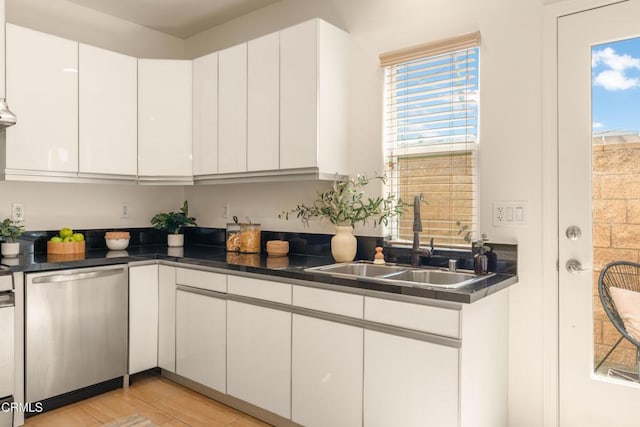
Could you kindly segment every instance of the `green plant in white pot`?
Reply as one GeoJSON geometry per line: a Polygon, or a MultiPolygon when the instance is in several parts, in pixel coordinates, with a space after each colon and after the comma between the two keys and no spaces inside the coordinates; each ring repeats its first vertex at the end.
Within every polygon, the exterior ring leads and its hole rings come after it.
{"type": "Polygon", "coordinates": [[[188,202],[185,200],[182,207],[179,212],[157,213],[151,220],[152,226],[157,229],[167,231],[167,244],[171,247],[182,247],[184,244],[184,235],[180,233],[185,226],[196,226],[196,219],[189,216],[189,211],[188,202]]]}
{"type": "Polygon", "coordinates": [[[5,257],[16,257],[19,253],[19,242],[16,240],[25,233],[24,227],[13,221],[9,218],[5,218],[0,225],[0,234],[3,238],[3,241],[0,247],[1,254],[5,257]]]}
{"type": "Polygon", "coordinates": [[[406,212],[408,204],[391,193],[384,197],[369,198],[365,196],[364,188],[374,179],[386,182],[386,176],[377,176],[373,178],[369,178],[363,175],[359,175],[354,178],[335,180],[331,188],[324,192],[318,192],[315,201],[309,204],[299,204],[295,208],[281,212],[278,217],[288,219],[294,215],[307,225],[312,218],[326,219],[336,226],[336,233],[331,242],[332,255],[337,262],[347,262],[354,260],[357,250],[357,241],[353,233],[354,226],[359,223],[365,225],[371,222],[374,227],[380,224],[387,225],[389,220],[406,212]]]}

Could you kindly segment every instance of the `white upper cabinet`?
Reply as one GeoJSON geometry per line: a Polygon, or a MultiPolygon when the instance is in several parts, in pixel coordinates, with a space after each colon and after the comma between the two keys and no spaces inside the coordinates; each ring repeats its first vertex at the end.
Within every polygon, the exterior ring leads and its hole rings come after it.
{"type": "Polygon", "coordinates": [[[138,173],[141,180],[179,182],[180,180],[192,181],[192,60],[170,60],[138,59],[138,173]]]}
{"type": "Polygon", "coordinates": [[[89,174],[102,174],[125,175],[135,179],[137,172],[137,59],[132,57],[83,44],[79,44],[79,68],[80,72],[79,87],[79,172],[89,174]]]}
{"type": "Polygon", "coordinates": [[[219,96],[218,100],[219,112],[219,143],[218,173],[230,173],[245,172],[247,168],[247,43],[220,51],[218,56],[219,64],[219,96]]]}
{"type": "Polygon", "coordinates": [[[346,172],[346,126],[348,39],[347,33],[319,19],[314,19],[280,31],[280,169],[317,168],[320,173],[333,174],[346,172]]]}
{"type": "Polygon", "coordinates": [[[213,53],[193,60],[193,172],[194,176],[218,173],[218,52],[213,53]]]}
{"type": "Polygon", "coordinates": [[[7,97],[10,101],[11,110],[17,115],[17,124],[6,130],[6,167],[8,176],[11,170],[28,175],[54,175],[58,172],[77,174],[78,168],[78,43],[50,35],[6,23],[6,74],[7,97]]]}
{"type": "Polygon", "coordinates": [[[248,103],[247,158],[247,171],[275,170],[279,168],[279,37],[279,33],[273,33],[248,42],[248,103]]]}

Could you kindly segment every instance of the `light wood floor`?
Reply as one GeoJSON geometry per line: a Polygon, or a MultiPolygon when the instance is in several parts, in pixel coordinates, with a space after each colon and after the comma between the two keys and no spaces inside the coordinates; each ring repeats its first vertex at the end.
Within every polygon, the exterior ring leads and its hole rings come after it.
{"type": "Polygon", "coordinates": [[[100,426],[131,415],[140,414],[161,427],[179,426],[208,427],[224,426],[233,427],[255,427],[268,425],[256,419],[156,375],[146,375],[135,379],[129,389],[119,389],[61,408],[28,418],[25,425],[37,427],[77,427],[100,426]]]}

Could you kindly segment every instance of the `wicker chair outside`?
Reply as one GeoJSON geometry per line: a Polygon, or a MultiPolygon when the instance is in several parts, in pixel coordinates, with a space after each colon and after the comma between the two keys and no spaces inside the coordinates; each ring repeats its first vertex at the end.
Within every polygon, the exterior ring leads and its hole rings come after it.
{"type": "Polygon", "coordinates": [[[625,378],[636,382],[640,382],[640,343],[628,334],[616,308],[615,304],[610,295],[609,287],[616,287],[633,291],[640,292],[640,264],[626,261],[616,261],[606,265],[600,274],[598,282],[598,287],[600,299],[604,309],[611,322],[621,335],[620,339],[616,343],[609,351],[597,366],[596,371],[604,362],[620,343],[623,339],[627,339],[635,346],[637,351],[636,356],[638,371],[633,378],[626,372],[615,369],[609,369],[609,375],[621,376],[625,378]]]}

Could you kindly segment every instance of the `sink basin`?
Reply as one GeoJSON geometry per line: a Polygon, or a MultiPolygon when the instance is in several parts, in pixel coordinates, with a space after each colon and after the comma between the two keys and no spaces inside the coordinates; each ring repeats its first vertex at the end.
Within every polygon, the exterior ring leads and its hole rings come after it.
{"type": "Polygon", "coordinates": [[[365,277],[378,277],[385,276],[390,274],[402,272],[407,270],[406,267],[383,265],[379,265],[364,263],[345,263],[341,264],[335,264],[327,266],[317,267],[307,269],[307,270],[317,272],[342,275],[365,277]]]}
{"type": "Polygon", "coordinates": [[[352,278],[366,278],[374,281],[403,286],[424,286],[444,288],[456,288],[468,285],[480,279],[486,278],[495,275],[493,274],[480,276],[470,273],[461,272],[459,271],[455,272],[433,269],[423,269],[406,266],[392,265],[377,265],[365,262],[354,262],[350,263],[343,263],[317,267],[307,268],[306,271],[352,278]]]}
{"type": "MultiPolygon", "coordinates": [[[[397,281],[409,282],[441,287],[453,288],[465,286],[478,279],[478,276],[468,273],[443,271],[439,270],[433,270],[413,269],[386,276],[386,279],[397,281]]],[[[481,276],[485,278],[490,276],[481,276]]]]}

